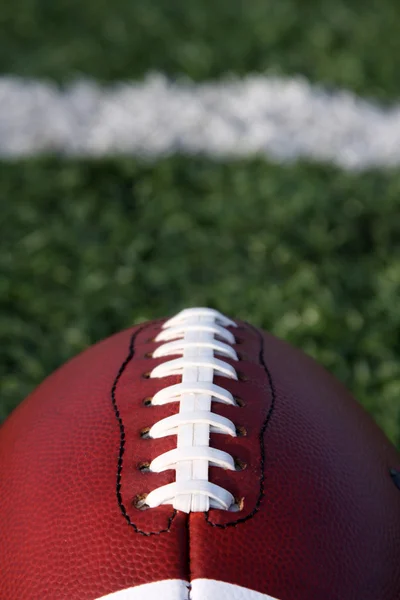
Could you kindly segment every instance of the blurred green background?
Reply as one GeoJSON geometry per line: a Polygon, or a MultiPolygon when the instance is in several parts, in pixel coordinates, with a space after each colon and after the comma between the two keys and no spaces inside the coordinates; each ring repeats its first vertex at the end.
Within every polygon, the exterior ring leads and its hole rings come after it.
{"type": "MultiPolygon", "coordinates": [[[[133,323],[174,313],[186,306],[207,305],[265,328],[309,352],[336,374],[368,409],[394,443],[400,447],[400,170],[396,168],[348,173],[334,167],[301,162],[290,165],[273,164],[264,159],[226,160],[181,155],[152,161],[137,158],[71,159],[50,156],[0,161],[0,284],[1,420],[52,370],[87,346],[133,323]]],[[[228,2],[161,0],[145,3],[62,0],[55,2],[20,0],[0,5],[0,72],[4,75],[47,78],[63,83],[85,76],[104,81],[140,79],[153,70],[175,77],[185,75],[197,81],[219,78],[225,74],[264,73],[307,76],[312,83],[342,87],[389,103],[399,97],[400,6],[392,0],[321,2],[302,0],[228,2]]]]}

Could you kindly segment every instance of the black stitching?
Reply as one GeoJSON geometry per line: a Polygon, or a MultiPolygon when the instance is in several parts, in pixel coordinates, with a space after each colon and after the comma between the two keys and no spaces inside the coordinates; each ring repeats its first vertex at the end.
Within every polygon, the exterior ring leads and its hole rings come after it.
{"type": "MultiPolygon", "coordinates": [[[[116,493],[118,504],[123,516],[136,533],[146,536],[158,535],[169,532],[173,521],[178,511],[174,509],[171,515],[168,519],[168,524],[166,528],[159,531],[155,531],[147,532],[142,530],[132,521],[122,500],[121,489],[121,484],[123,464],[123,458],[125,450],[125,446],[126,440],[125,435],[125,431],[116,400],[116,388],[121,377],[127,366],[133,358],[135,353],[134,345],[137,335],[150,325],[147,324],[140,327],[132,334],[130,341],[128,355],[123,362],[116,376],[111,389],[111,396],[113,408],[118,422],[120,433],[120,439],[119,454],[117,466],[116,493]]],[[[153,320],[152,325],[155,325],[153,320]]]]}
{"type": "MultiPolygon", "coordinates": [[[[137,335],[150,325],[143,325],[132,334],[130,342],[128,355],[122,364],[113,383],[111,391],[112,404],[118,423],[120,431],[120,443],[117,472],[116,489],[117,501],[123,516],[136,533],[146,536],[158,535],[169,532],[177,512],[175,508],[168,519],[168,524],[166,528],[159,531],[146,532],[142,530],[132,521],[122,500],[121,491],[121,485],[123,462],[123,457],[126,443],[124,426],[119,411],[116,400],[116,389],[119,381],[127,366],[133,358],[135,353],[134,345],[137,335]]],[[[251,513],[245,516],[224,524],[213,523],[209,519],[209,513],[205,513],[205,521],[211,526],[223,529],[243,523],[253,517],[259,510],[264,495],[265,481],[264,469],[265,463],[265,454],[264,435],[271,418],[275,406],[276,394],[271,374],[264,360],[264,340],[260,331],[250,324],[246,323],[247,327],[255,332],[260,341],[259,362],[263,366],[267,376],[271,392],[271,405],[259,433],[260,453],[260,467],[261,471],[259,485],[259,494],[254,508],[251,513]]]]}
{"type": "Polygon", "coordinates": [[[276,397],[276,393],[271,374],[266,364],[264,357],[264,339],[260,331],[249,323],[245,324],[254,331],[260,340],[259,361],[262,366],[263,366],[267,376],[271,392],[271,405],[259,433],[260,453],[260,464],[261,472],[259,484],[259,494],[254,508],[251,513],[245,516],[224,524],[213,523],[209,519],[209,513],[205,512],[205,520],[210,526],[222,529],[240,524],[252,518],[259,510],[264,495],[265,481],[264,469],[265,463],[265,452],[264,435],[271,418],[275,405],[276,397]]]}

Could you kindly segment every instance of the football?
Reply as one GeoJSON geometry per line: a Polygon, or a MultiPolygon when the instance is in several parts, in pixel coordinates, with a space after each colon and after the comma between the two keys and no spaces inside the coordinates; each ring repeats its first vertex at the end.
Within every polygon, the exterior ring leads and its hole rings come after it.
{"type": "Polygon", "coordinates": [[[304,353],[260,329],[207,308],[187,308],[172,318],[148,322],[121,332],[89,348],[52,374],[13,412],[0,428],[0,600],[400,600],[400,455],[371,418],[339,381],[304,353]]]}

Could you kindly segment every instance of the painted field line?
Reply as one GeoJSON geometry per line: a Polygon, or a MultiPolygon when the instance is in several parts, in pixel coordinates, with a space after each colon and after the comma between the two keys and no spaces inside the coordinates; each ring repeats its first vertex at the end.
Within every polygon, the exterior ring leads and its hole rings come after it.
{"type": "Polygon", "coordinates": [[[112,154],[155,157],[178,153],[190,155],[199,153],[215,158],[246,157],[259,154],[279,163],[301,159],[334,163],[346,169],[360,169],[400,165],[400,104],[384,107],[346,91],[328,91],[312,85],[302,78],[284,79],[256,76],[197,84],[186,81],[172,82],[163,76],[155,74],[140,82],[117,83],[107,87],[85,79],[63,88],[48,82],[7,77],[0,77],[0,158],[13,158],[51,152],[72,156],[102,156],[112,154]]]}

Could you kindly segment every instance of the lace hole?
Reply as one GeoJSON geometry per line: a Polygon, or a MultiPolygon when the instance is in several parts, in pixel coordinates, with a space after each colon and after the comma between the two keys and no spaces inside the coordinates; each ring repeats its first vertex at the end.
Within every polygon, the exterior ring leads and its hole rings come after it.
{"type": "Polygon", "coordinates": [[[143,401],[143,405],[146,407],[152,406],[152,397],[145,397],[143,401]]]}
{"type": "Polygon", "coordinates": [[[244,497],[240,498],[235,498],[235,502],[231,506],[229,509],[229,511],[234,512],[239,512],[243,510],[244,506],[244,497]]]}
{"type": "Polygon", "coordinates": [[[136,509],[141,510],[146,510],[150,508],[146,503],[147,495],[149,494],[145,493],[143,493],[135,496],[133,500],[133,505],[136,509]]]}
{"type": "Polygon", "coordinates": [[[142,374],[142,378],[145,379],[149,379],[150,377],[150,372],[146,372],[142,374]]]}
{"type": "Polygon", "coordinates": [[[143,439],[150,439],[150,434],[149,436],[150,428],[151,427],[145,427],[141,429],[140,433],[140,437],[143,439]]]}
{"type": "Polygon", "coordinates": [[[237,437],[243,437],[247,436],[247,430],[242,426],[236,426],[236,433],[237,437]]]}
{"type": "Polygon", "coordinates": [[[244,382],[248,381],[249,379],[247,375],[246,374],[242,372],[238,372],[238,380],[244,382]]]}
{"type": "Polygon", "coordinates": [[[148,359],[153,358],[153,353],[151,352],[146,352],[144,355],[145,358],[148,359]]]}
{"type": "Polygon", "coordinates": [[[244,407],[246,404],[244,400],[240,397],[236,396],[234,396],[234,400],[235,400],[237,406],[240,407],[244,407]]]}
{"type": "Polygon", "coordinates": [[[235,466],[235,470],[238,471],[242,471],[246,469],[247,467],[247,463],[237,458],[234,460],[235,466]]]}
{"type": "Polygon", "coordinates": [[[146,461],[147,462],[143,462],[138,465],[138,468],[142,473],[146,473],[150,472],[150,462],[146,461]]]}

